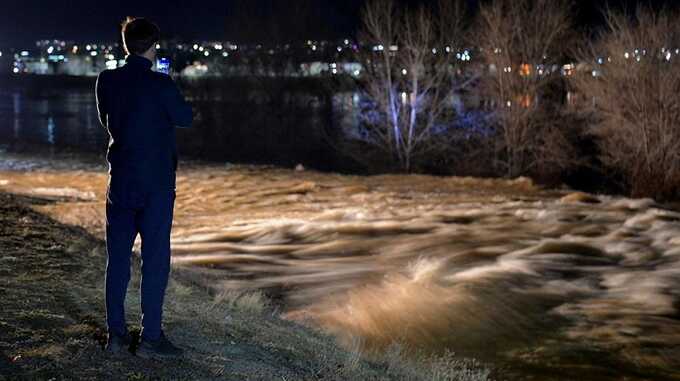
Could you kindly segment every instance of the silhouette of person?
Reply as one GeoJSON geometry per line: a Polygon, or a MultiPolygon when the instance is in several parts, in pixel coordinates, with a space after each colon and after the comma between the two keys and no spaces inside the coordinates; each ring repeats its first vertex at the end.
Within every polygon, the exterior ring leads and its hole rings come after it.
{"type": "Polygon", "coordinates": [[[185,101],[173,80],[168,75],[151,71],[156,55],[156,45],[160,38],[160,30],[155,24],[143,18],[129,18],[122,24],[122,38],[127,56],[125,65],[117,69],[103,71],[97,79],[96,90],[97,107],[101,124],[108,129],[110,137],[107,158],[109,169],[106,210],[106,242],[108,259],[106,270],[106,320],[108,328],[107,352],[120,353],[132,344],[126,323],[124,308],[126,291],[129,283],[132,248],[137,235],[141,235],[141,253],[142,263],[141,288],[142,328],[141,339],[136,354],[144,358],[181,356],[183,351],[168,340],[162,329],[163,301],[170,271],[170,236],[176,192],[175,188],[177,160],[175,127],[190,127],[193,118],[191,106],[185,101]]]}

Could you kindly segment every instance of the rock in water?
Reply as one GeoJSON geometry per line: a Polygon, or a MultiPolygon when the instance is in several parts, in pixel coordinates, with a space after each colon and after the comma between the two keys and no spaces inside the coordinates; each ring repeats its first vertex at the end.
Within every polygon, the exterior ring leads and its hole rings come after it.
{"type": "Polygon", "coordinates": [[[597,197],[586,193],[580,192],[576,192],[566,195],[559,200],[563,203],[578,203],[597,204],[601,202],[597,197]]]}

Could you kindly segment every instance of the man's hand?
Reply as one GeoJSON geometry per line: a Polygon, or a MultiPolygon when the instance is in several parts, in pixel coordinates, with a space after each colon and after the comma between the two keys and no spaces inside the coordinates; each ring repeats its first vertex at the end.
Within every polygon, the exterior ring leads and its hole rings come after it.
{"type": "Polygon", "coordinates": [[[194,118],[194,123],[201,123],[203,119],[202,116],[202,114],[197,106],[192,106],[192,110],[194,118]]]}

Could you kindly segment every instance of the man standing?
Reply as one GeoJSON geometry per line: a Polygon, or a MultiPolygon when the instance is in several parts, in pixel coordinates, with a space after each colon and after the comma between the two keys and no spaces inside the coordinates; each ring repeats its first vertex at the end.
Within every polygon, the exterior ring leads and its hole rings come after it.
{"type": "Polygon", "coordinates": [[[108,129],[110,138],[107,156],[110,176],[107,192],[106,219],[107,266],[106,271],[106,316],[108,328],[107,351],[117,353],[127,349],[131,342],[125,321],[124,302],[129,281],[132,248],[137,234],[141,235],[142,278],[141,284],[142,332],[137,355],[144,358],[160,358],[180,356],[183,352],[167,339],[162,330],[162,315],[163,301],[170,270],[170,237],[173,215],[177,161],[175,127],[190,127],[192,120],[192,111],[170,76],[150,70],[156,58],[156,45],[160,37],[160,30],[154,23],[142,18],[129,18],[122,24],[122,38],[127,56],[125,65],[115,70],[106,70],[99,75],[96,87],[97,107],[102,125],[108,129]]]}

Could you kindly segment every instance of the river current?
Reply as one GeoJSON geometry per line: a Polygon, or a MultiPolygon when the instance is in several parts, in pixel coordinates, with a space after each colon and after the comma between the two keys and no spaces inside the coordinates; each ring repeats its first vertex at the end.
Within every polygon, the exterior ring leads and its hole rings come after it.
{"type": "MultiPolygon", "coordinates": [[[[216,291],[264,291],[285,317],[326,330],[348,346],[359,344],[367,353],[384,350],[397,342],[409,350],[435,353],[450,350],[500,366],[509,379],[658,380],[680,378],[680,213],[648,200],[574,193],[568,190],[543,190],[526,179],[502,180],[408,175],[350,176],[272,167],[184,163],[179,171],[175,221],[172,237],[173,265],[179,274],[216,291]]],[[[0,153],[0,190],[56,200],[37,208],[63,222],[79,225],[102,237],[104,224],[104,195],[107,178],[104,166],[85,164],[76,159],[53,160],[43,155],[20,155],[0,153]]]]}

